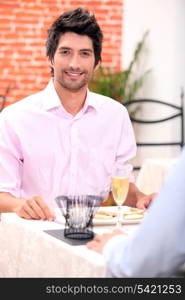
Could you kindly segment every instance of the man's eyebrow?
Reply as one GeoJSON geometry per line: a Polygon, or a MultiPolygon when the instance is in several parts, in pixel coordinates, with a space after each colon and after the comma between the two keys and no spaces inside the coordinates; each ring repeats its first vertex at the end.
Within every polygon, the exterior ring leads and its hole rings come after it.
{"type": "Polygon", "coordinates": [[[67,49],[68,50],[72,48],[69,47],[61,46],[61,48],[60,46],[58,50],[62,50],[67,49]]]}
{"type": "MultiPolygon", "coordinates": [[[[60,51],[61,50],[72,50],[72,48],[66,46],[62,46],[61,47],[60,46],[58,50],[60,51]]],[[[79,51],[84,51],[93,52],[93,50],[89,48],[81,48],[83,49],[79,49],[79,51]]]]}
{"type": "Polygon", "coordinates": [[[89,48],[82,48],[84,49],[80,49],[80,51],[84,51],[93,52],[93,50],[89,48]]]}

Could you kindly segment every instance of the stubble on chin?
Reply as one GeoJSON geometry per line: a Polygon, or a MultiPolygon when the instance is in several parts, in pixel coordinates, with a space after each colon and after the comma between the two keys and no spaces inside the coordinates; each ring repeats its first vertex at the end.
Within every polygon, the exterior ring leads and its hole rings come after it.
{"type": "Polygon", "coordinates": [[[70,80],[65,79],[63,75],[61,79],[57,79],[58,84],[63,88],[73,92],[76,92],[84,88],[85,87],[87,87],[89,82],[92,78],[92,75],[88,75],[90,76],[84,76],[86,77],[82,80],[78,82],[76,80],[76,83],[74,78],[74,81],[69,79],[70,80]]]}

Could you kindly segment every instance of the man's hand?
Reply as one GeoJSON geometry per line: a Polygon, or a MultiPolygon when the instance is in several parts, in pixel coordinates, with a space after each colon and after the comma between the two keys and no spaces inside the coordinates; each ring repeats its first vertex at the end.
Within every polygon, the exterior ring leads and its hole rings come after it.
{"type": "Polygon", "coordinates": [[[124,232],[120,230],[114,230],[113,232],[109,233],[105,233],[101,235],[96,235],[93,240],[89,242],[86,244],[87,248],[88,248],[97,252],[101,254],[103,250],[103,248],[108,241],[110,239],[114,236],[120,234],[124,234],[124,232]]]}
{"type": "Polygon", "coordinates": [[[23,200],[21,204],[15,209],[15,212],[21,217],[26,219],[45,220],[53,221],[55,217],[54,214],[53,214],[45,203],[40,196],[33,196],[33,197],[23,200]]]}
{"type": "Polygon", "coordinates": [[[150,204],[152,200],[156,197],[157,193],[154,193],[147,195],[140,191],[138,187],[133,183],[130,183],[129,185],[129,189],[127,197],[125,203],[124,201],[124,205],[130,206],[132,207],[136,207],[140,209],[146,209],[150,204]]]}
{"type": "Polygon", "coordinates": [[[139,209],[144,209],[148,208],[150,204],[157,195],[157,193],[151,193],[153,194],[145,195],[139,198],[136,204],[136,207],[139,209]]]}

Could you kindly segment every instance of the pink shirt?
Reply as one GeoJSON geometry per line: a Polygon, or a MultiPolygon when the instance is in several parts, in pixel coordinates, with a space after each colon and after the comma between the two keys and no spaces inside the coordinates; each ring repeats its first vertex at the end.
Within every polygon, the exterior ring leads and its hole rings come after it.
{"type": "Polygon", "coordinates": [[[9,192],[15,196],[27,198],[36,194],[40,195],[51,208],[54,203],[55,196],[66,194],[72,194],[95,193],[110,188],[110,183],[111,173],[115,162],[123,165],[136,154],[136,144],[132,126],[127,111],[124,106],[116,101],[104,96],[87,91],[87,95],[84,107],[77,115],[73,116],[64,109],[56,92],[51,79],[48,85],[44,90],[7,107],[0,113],[0,191],[9,192]]]}

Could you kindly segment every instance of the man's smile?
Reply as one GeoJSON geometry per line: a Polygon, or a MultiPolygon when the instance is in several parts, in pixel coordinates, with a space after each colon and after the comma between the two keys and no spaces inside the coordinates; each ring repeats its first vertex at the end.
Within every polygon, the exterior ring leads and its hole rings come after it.
{"type": "Polygon", "coordinates": [[[63,72],[69,76],[69,77],[74,78],[80,78],[84,73],[85,72],[80,72],[68,71],[63,72]]]}

